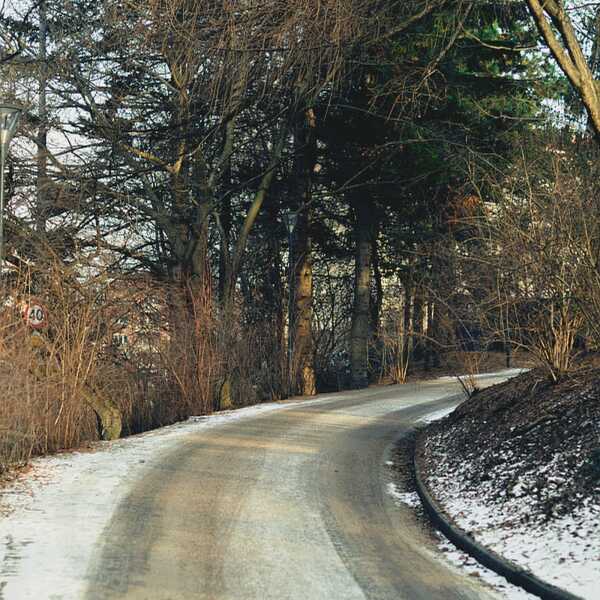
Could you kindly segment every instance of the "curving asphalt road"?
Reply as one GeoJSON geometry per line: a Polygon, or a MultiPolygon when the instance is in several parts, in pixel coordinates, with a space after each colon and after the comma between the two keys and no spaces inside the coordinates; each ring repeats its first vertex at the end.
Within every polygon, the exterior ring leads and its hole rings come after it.
{"type": "Polygon", "coordinates": [[[396,440],[426,414],[457,402],[458,384],[448,381],[388,387],[324,396],[260,416],[236,421],[185,438],[184,442],[146,472],[120,504],[103,535],[87,577],[86,600],[131,599],[173,600],[180,599],[291,599],[356,600],[369,599],[420,600],[483,599],[495,597],[473,579],[458,575],[437,558],[405,508],[396,505],[384,490],[391,474],[384,464],[396,440]]]}

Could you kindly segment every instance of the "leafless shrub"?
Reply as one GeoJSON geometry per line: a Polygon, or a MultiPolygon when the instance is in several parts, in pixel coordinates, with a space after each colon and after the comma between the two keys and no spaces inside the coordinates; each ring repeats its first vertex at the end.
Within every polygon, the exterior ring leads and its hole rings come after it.
{"type": "Polygon", "coordinates": [[[50,452],[79,445],[86,440],[94,439],[98,436],[97,417],[100,421],[100,432],[111,434],[107,429],[120,430],[121,415],[128,414],[127,394],[120,394],[118,403],[114,402],[103,382],[109,381],[121,389],[127,389],[126,374],[102,362],[103,321],[104,313],[98,309],[98,286],[84,287],[70,271],[53,263],[44,274],[32,273],[26,268],[16,272],[3,290],[3,301],[0,313],[0,365],[4,396],[0,411],[0,459],[3,469],[11,464],[26,461],[30,455],[50,452]],[[44,303],[48,314],[48,327],[35,335],[23,319],[22,308],[33,303],[44,303]],[[34,288],[40,289],[40,293],[32,294],[34,288]],[[110,377],[105,373],[110,368],[110,377]],[[40,287],[43,279],[43,293],[40,287]]]}
{"type": "Polygon", "coordinates": [[[411,330],[407,329],[405,315],[402,307],[386,311],[384,323],[378,336],[382,346],[380,372],[380,380],[388,378],[394,383],[401,384],[406,382],[410,362],[413,339],[411,330]]]}
{"type": "Polygon", "coordinates": [[[15,273],[3,291],[3,304],[0,313],[0,376],[4,393],[0,411],[0,469],[26,461],[30,456],[78,446],[89,440],[118,437],[123,432],[136,432],[183,419],[193,414],[205,414],[213,411],[214,384],[218,371],[211,291],[209,287],[193,285],[159,286],[147,277],[118,278],[93,266],[76,263],[65,265],[57,260],[49,263],[43,273],[30,271],[27,265],[15,273]],[[49,316],[47,328],[35,333],[23,319],[21,308],[34,302],[44,305],[49,316]]]}
{"type": "Polygon", "coordinates": [[[395,383],[405,383],[408,375],[410,365],[414,361],[416,352],[423,350],[424,342],[428,337],[431,306],[427,303],[422,282],[423,274],[411,268],[404,276],[388,286],[387,297],[382,310],[380,330],[377,336],[377,342],[381,348],[380,369],[380,379],[388,379],[395,383]]]}
{"type": "Polygon", "coordinates": [[[523,150],[513,172],[498,187],[497,203],[481,204],[481,215],[465,221],[465,230],[471,236],[461,251],[464,264],[468,264],[467,286],[473,295],[478,313],[493,337],[529,351],[547,370],[552,380],[557,381],[571,368],[576,339],[582,332],[584,321],[581,299],[582,284],[588,286],[590,274],[582,272],[581,248],[584,219],[581,215],[581,203],[585,195],[574,164],[559,146],[548,144],[541,151],[523,150]]]}

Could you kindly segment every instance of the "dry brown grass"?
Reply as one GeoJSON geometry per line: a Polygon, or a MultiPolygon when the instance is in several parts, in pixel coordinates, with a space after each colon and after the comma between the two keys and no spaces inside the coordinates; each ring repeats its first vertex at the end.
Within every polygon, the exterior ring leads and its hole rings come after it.
{"type": "Polygon", "coordinates": [[[82,265],[63,266],[57,260],[41,274],[24,270],[12,276],[2,291],[3,302],[0,311],[0,384],[3,391],[0,407],[0,471],[24,463],[32,456],[79,446],[86,441],[149,429],[197,414],[212,412],[214,384],[218,372],[210,289],[183,285],[164,286],[143,277],[121,281],[98,272],[82,281],[82,265]],[[35,297],[43,302],[49,315],[48,327],[35,334],[22,318],[20,306],[35,297]],[[106,421],[105,407],[109,410],[110,422],[106,421]]]}
{"type": "Polygon", "coordinates": [[[20,305],[39,295],[32,292],[40,285],[36,274],[26,271],[17,274],[2,290],[2,307],[0,311],[0,374],[3,396],[0,408],[0,469],[24,462],[33,454],[41,454],[75,446],[95,437],[96,423],[95,415],[82,400],[82,390],[99,384],[100,316],[94,309],[93,299],[86,295],[75,281],[71,282],[63,275],[60,280],[52,267],[46,276],[43,300],[51,316],[49,327],[36,336],[22,318],[20,305]]]}
{"type": "Polygon", "coordinates": [[[43,273],[32,273],[27,267],[5,281],[0,312],[0,384],[3,391],[0,407],[0,472],[25,463],[33,456],[80,446],[88,441],[140,432],[198,415],[208,414],[218,407],[219,392],[226,375],[231,383],[232,406],[239,406],[281,398],[285,356],[273,328],[260,324],[248,325],[240,314],[229,331],[224,334],[210,284],[191,281],[168,283],[156,281],[147,276],[131,276],[121,279],[81,264],[64,265],[57,260],[46,267],[43,273]],[[22,317],[20,306],[34,298],[43,302],[49,315],[48,327],[35,334],[22,317]]]}

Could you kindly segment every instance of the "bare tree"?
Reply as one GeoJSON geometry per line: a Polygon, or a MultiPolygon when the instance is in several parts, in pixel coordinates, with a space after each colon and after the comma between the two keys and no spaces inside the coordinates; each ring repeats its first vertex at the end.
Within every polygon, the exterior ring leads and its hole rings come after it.
{"type": "MultiPolygon", "coordinates": [[[[600,85],[594,72],[594,57],[590,62],[584,52],[584,43],[577,34],[577,29],[572,16],[563,0],[527,0],[528,7],[545,42],[560,68],[566,76],[583,103],[588,115],[590,125],[597,135],[600,136],[600,85]]],[[[593,2],[585,8],[591,7],[600,12],[600,7],[593,2]]],[[[593,43],[597,45],[597,38],[593,43]]]]}
{"type": "Polygon", "coordinates": [[[469,247],[463,250],[463,279],[470,294],[479,320],[492,338],[527,350],[545,367],[553,381],[561,379],[571,368],[577,337],[583,333],[584,317],[579,299],[582,280],[582,262],[575,249],[582,244],[581,218],[576,218],[577,196],[581,191],[571,160],[556,141],[546,140],[541,144],[539,140],[524,148],[511,173],[498,184],[496,203],[481,204],[481,215],[464,222],[470,237],[469,247]]]}

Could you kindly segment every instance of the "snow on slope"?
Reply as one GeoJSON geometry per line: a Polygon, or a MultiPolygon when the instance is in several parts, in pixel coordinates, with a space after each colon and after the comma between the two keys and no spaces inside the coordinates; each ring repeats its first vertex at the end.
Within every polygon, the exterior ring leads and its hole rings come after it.
{"type": "MultiPolygon", "coordinates": [[[[458,548],[442,534],[436,531],[438,541],[437,546],[451,566],[465,574],[479,578],[507,600],[533,600],[537,597],[510,583],[503,577],[482,565],[476,560],[458,548]]],[[[418,492],[405,490],[395,482],[388,482],[387,487],[387,493],[398,503],[403,504],[413,509],[422,509],[422,504],[418,492]]],[[[428,424],[443,418],[454,410],[456,406],[451,406],[429,413],[416,422],[428,424]]],[[[393,461],[387,461],[385,466],[394,467],[393,461]]]]}
{"type": "MultiPolygon", "coordinates": [[[[541,579],[567,590],[588,600],[598,600],[600,596],[600,505],[587,501],[583,506],[572,513],[549,521],[541,517],[534,519],[530,518],[531,509],[525,493],[507,502],[500,504],[488,501],[492,494],[492,489],[487,497],[481,489],[470,491],[461,486],[461,473],[450,469],[444,470],[443,458],[436,475],[430,476],[427,482],[436,498],[462,529],[471,533],[478,542],[506,558],[530,570],[541,579]]],[[[464,464],[464,470],[469,469],[469,464],[464,464]]]]}
{"type": "Polygon", "coordinates": [[[600,478],[584,474],[591,472],[591,458],[600,441],[600,426],[598,420],[598,384],[595,370],[590,378],[581,377],[575,383],[565,382],[565,390],[532,376],[481,395],[462,405],[457,413],[430,429],[423,450],[426,465],[425,478],[432,494],[461,528],[471,534],[478,542],[535,574],[540,578],[587,600],[598,600],[600,596],[600,478]]]}

